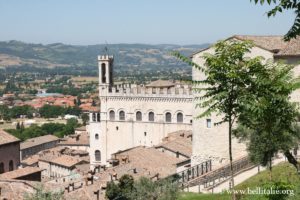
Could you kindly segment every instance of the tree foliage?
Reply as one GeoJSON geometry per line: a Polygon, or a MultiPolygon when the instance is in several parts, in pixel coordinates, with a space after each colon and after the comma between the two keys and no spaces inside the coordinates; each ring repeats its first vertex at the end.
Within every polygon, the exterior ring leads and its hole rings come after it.
{"type": "MultiPolygon", "coordinates": [[[[244,109],[245,111],[239,117],[238,121],[240,126],[234,131],[242,137],[248,139],[248,148],[251,160],[265,166],[268,164],[271,170],[271,161],[275,154],[282,151],[289,156],[293,156],[288,152],[296,146],[300,139],[300,130],[296,123],[297,118],[299,114],[297,104],[290,101],[290,95],[299,85],[298,80],[292,78],[292,72],[293,66],[289,66],[278,63],[267,62],[264,66],[263,70],[256,74],[256,78],[254,79],[250,89],[252,95],[247,98],[248,102],[244,109]]],[[[297,163],[293,163],[298,168],[297,163]]]]}
{"type": "Polygon", "coordinates": [[[265,3],[272,5],[271,4],[273,3],[277,5],[271,10],[267,12],[268,17],[274,16],[279,12],[283,12],[283,10],[294,10],[296,15],[294,22],[292,26],[289,31],[288,31],[284,37],[285,40],[287,41],[293,38],[296,38],[300,33],[300,1],[298,0],[251,0],[249,1],[254,1],[256,5],[257,4],[260,3],[261,5],[265,3]]]}

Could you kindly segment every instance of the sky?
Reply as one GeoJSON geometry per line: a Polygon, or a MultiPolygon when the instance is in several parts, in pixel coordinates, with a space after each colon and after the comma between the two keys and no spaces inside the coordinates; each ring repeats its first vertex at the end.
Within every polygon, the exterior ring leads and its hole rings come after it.
{"type": "Polygon", "coordinates": [[[238,34],[247,35],[283,35],[288,31],[294,20],[294,13],[290,11],[279,14],[276,17],[268,18],[265,13],[272,7],[266,6],[256,5],[248,0],[0,0],[0,41],[16,40],[25,42],[46,44],[59,42],[67,44],[81,45],[127,43],[166,44],[193,44],[212,43],[218,40],[238,34]]]}

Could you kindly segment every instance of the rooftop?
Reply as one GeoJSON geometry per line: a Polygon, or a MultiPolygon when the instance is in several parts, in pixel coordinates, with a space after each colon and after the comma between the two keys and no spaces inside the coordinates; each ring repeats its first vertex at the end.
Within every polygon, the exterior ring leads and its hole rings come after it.
{"type": "MultiPolygon", "coordinates": [[[[252,41],[254,44],[256,46],[274,53],[274,57],[289,56],[300,56],[300,37],[298,37],[287,42],[283,40],[283,36],[267,36],[247,35],[235,35],[231,37],[226,40],[231,39],[246,40],[252,41]]],[[[201,52],[206,49],[202,49],[202,50],[195,52],[192,56],[200,52],[201,52]]]]}
{"type": "Polygon", "coordinates": [[[13,171],[8,172],[1,174],[0,175],[0,179],[14,179],[28,175],[39,172],[43,171],[44,170],[37,167],[26,167],[24,168],[20,168],[13,171]]]}
{"type": "Polygon", "coordinates": [[[59,138],[53,135],[45,135],[43,136],[37,137],[29,139],[21,143],[20,148],[21,150],[33,147],[34,146],[40,145],[46,143],[56,141],[60,140],[59,139],[59,138]]]}
{"type": "Polygon", "coordinates": [[[0,145],[9,144],[7,143],[12,143],[20,141],[19,139],[8,133],[3,130],[0,129],[0,145]]]}
{"type": "Polygon", "coordinates": [[[60,165],[65,167],[70,168],[74,166],[83,162],[87,162],[82,160],[83,159],[76,158],[72,156],[66,155],[62,155],[58,157],[53,160],[49,161],[52,163],[60,165]]]}
{"type": "Polygon", "coordinates": [[[156,148],[162,147],[171,151],[180,153],[189,158],[192,156],[192,131],[189,131],[182,130],[171,133],[169,133],[168,136],[163,139],[163,142],[156,146],[156,148]]]}

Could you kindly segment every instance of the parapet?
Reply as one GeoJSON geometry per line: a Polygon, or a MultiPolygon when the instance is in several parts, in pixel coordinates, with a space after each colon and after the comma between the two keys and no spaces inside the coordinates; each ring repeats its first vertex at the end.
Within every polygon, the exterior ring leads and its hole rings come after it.
{"type": "Polygon", "coordinates": [[[105,55],[99,55],[98,57],[98,61],[103,60],[109,60],[113,59],[113,56],[105,55]]]}
{"type": "Polygon", "coordinates": [[[147,87],[143,85],[139,85],[123,84],[121,85],[117,85],[107,88],[108,92],[108,96],[128,96],[135,97],[133,96],[140,97],[171,97],[192,98],[192,88],[188,85],[176,85],[175,87],[165,88],[147,87]]]}

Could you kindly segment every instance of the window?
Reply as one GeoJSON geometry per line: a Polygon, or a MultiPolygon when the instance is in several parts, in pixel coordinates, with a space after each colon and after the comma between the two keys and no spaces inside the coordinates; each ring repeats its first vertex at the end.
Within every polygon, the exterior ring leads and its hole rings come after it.
{"type": "Polygon", "coordinates": [[[167,122],[171,122],[171,117],[172,117],[170,112],[167,112],[165,115],[165,121],[167,122]]]}
{"type": "Polygon", "coordinates": [[[100,113],[97,113],[97,122],[100,122],[100,113]]]}
{"type": "Polygon", "coordinates": [[[99,135],[97,134],[95,134],[95,139],[98,140],[99,139],[99,135]]]}
{"type": "Polygon", "coordinates": [[[119,114],[119,120],[123,120],[121,121],[125,120],[125,112],[124,111],[120,111],[119,114]]]}
{"type": "Polygon", "coordinates": [[[95,122],[96,120],[96,114],[94,112],[92,115],[92,121],[95,122]]]}
{"type": "Polygon", "coordinates": [[[101,67],[102,73],[102,83],[106,83],[106,67],[105,63],[102,63],[101,67]]]}
{"type": "Polygon", "coordinates": [[[182,123],[183,121],[183,114],[182,113],[178,113],[177,116],[177,123],[182,123]]]}
{"type": "Polygon", "coordinates": [[[109,118],[111,121],[115,120],[115,113],[112,109],[109,113],[109,118]]]}
{"type": "Polygon", "coordinates": [[[149,122],[150,121],[154,121],[154,113],[153,112],[149,112],[148,117],[149,122]]]}
{"type": "Polygon", "coordinates": [[[211,128],[211,119],[206,119],[206,124],[207,128],[211,128]]]}
{"type": "Polygon", "coordinates": [[[136,111],[136,121],[142,121],[142,114],[139,110],[137,113],[136,111]]]}
{"type": "Polygon", "coordinates": [[[147,132],[144,132],[144,136],[147,136],[147,132]]]}
{"type": "Polygon", "coordinates": [[[4,163],[2,161],[0,164],[0,174],[4,173],[4,163]]]}
{"type": "Polygon", "coordinates": [[[14,169],[14,165],[12,160],[10,160],[9,165],[9,171],[13,171],[14,169]]]}
{"type": "Polygon", "coordinates": [[[97,161],[101,161],[101,154],[99,150],[96,150],[95,153],[95,160],[97,161]]]}

